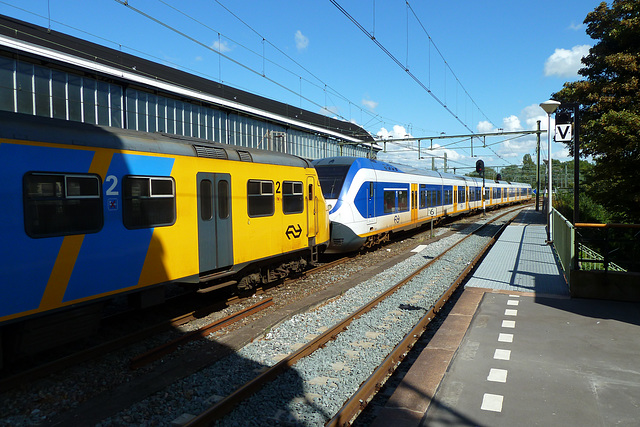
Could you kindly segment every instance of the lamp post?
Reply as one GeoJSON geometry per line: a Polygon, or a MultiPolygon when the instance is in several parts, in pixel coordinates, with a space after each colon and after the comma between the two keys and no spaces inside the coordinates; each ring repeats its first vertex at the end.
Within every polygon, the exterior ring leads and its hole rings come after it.
{"type": "Polygon", "coordinates": [[[552,235],[551,231],[552,223],[551,217],[552,211],[552,169],[551,146],[550,117],[551,114],[555,112],[558,107],[561,103],[554,100],[549,100],[540,104],[540,107],[547,113],[548,119],[548,127],[547,131],[548,139],[548,199],[547,222],[547,242],[552,244],[552,235]]]}

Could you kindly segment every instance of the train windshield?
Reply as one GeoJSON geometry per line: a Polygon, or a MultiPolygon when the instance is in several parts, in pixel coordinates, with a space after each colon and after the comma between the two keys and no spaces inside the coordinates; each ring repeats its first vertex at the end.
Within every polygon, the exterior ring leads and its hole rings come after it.
{"type": "Polygon", "coordinates": [[[326,166],[316,166],[317,171],[324,198],[327,199],[337,199],[339,195],[349,169],[351,165],[328,165],[326,166]]]}

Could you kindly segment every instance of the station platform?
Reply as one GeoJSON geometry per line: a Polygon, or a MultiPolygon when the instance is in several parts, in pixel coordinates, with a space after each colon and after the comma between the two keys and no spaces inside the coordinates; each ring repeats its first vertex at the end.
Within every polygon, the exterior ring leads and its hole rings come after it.
{"type": "Polygon", "coordinates": [[[468,281],[456,304],[378,415],[375,426],[584,426],[637,425],[640,419],[640,364],[636,356],[640,353],[640,303],[631,303],[570,298],[567,287],[550,246],[545,244],[546,234],[543,214],[532,207],[522,212],[514,223],[507,228],[468,281]]]}

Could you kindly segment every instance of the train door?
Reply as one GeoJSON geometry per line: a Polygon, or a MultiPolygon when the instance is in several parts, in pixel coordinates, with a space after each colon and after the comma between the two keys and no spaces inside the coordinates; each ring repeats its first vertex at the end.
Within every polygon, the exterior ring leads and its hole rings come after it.
{"type": "Polygon", "coordinates": [[[371,224],[376,222],[375,205],[375,182],[371,181],[367,190],[367,224],[371,224]]]}
{"type": "Polygon", "coordinates": [[[411,220],[413,223],[417,222],[418,216],[418,184],[411,184],[411,220]]]}
{"type": "Polygon", "coordinates": [[[452,200],[453,208],[452,212],[454,213],[457,212],[458,205],[458,188],[457,186],[453,186],[452,195],[452,200]]]}
{"type": "Polygon", "coordinates": [[[310,238],[315,237],[318,231],[318,199],[315,195],[315,178],[312,176],[307,176],[307,236],[310,238]]]}
{"type": "Polygon", "coordinates": [[[231,266],[233,262],[233,251],[232,230],[230,174],[197,172],[198,204],[198,233],[199,255],[199,266],[200,272],[204,272],[231,266]]]}

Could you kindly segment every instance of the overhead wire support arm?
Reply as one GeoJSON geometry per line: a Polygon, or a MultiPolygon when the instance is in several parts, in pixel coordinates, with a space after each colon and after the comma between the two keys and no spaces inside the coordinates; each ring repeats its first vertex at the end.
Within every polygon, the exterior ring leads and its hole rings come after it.
{"type": "Polygon", "coordinates": [[[458,135],[446,135],[430,136],[410,137],[412,138],[382,139],[375,142],[400,142],[419,141],[425,139],[429,139],[431,142],[431,149],[434,149],[432,144],[434,139],[441,139],[464,138],[462,139],[481,137],[483,138],[483,146],[486,147],[486,137],[495,137],[507,135],[517,135],[542,134],[548,132],[545,130],[532,130],[528,131],[512,131],[492,133],[478,133],[458,135]]]}

